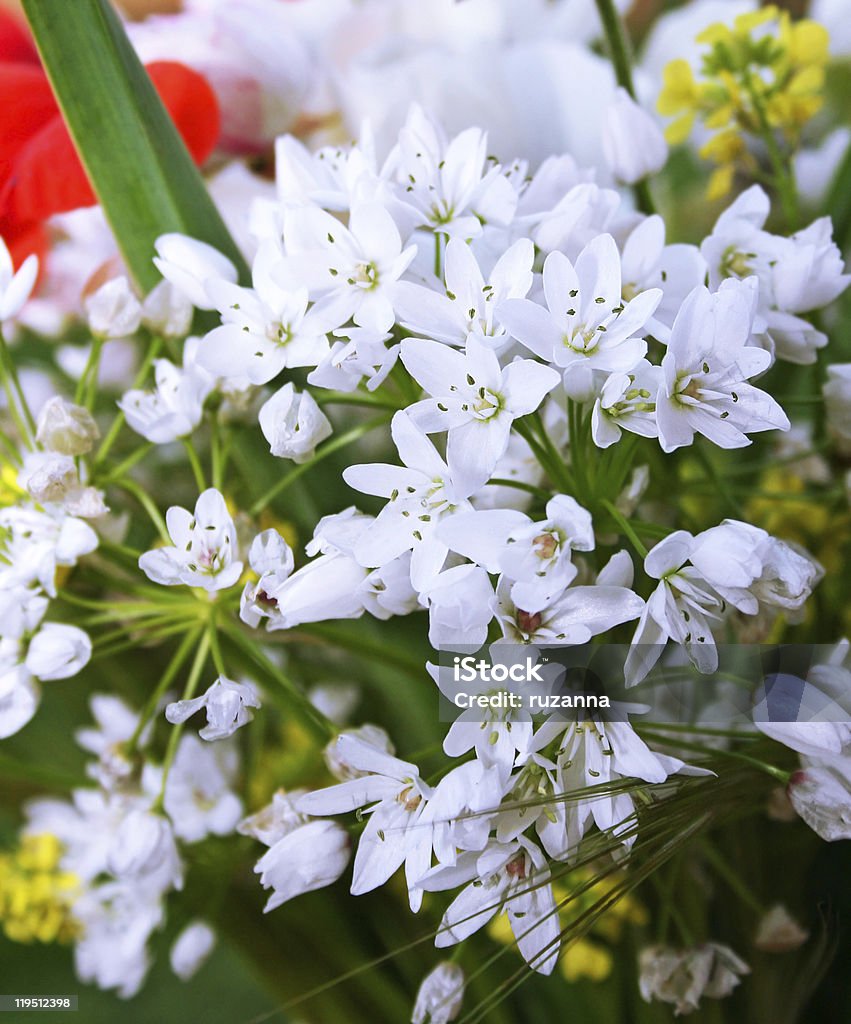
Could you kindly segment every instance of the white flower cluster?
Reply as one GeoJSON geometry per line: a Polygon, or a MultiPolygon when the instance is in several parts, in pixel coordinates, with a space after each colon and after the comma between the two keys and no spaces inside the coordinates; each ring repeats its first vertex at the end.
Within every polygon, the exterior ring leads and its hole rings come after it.
{"type": "MultiPolygon", "coordinates": [[[[486,134],[474,127],[450,139],[419,108],[413,108],[390,155],[379,161],[367,130],[359,146],[310,153],[289,136],[277,142],[278,200],[259,200],[251,216],[258,242],[251,287],[239,286],[235,267],[208,246],[175,235],[159,239],[157,266],[199,308],[217,310],[222,324],[188,347],[183,366],[158,366],[156,393],[124,396],[130,424],[158,444],[185,435],[198,424],[207,394],[274,385],[258,416],[273,455],[304,463],[334,429],[320,406],[339,397],[396,409],[390,427],[399,462],[350,465],[342,475],[351,489],[385,502],[376,516],[351,508],[318,522],[304,566],[274,529],[257,535],[246,558],[254,578],[244,585],[240,613],[245,624],[279,630],[325,619],[401,615],[427,608],[431,646],[456,651],[493,641],[491,659],[506,661],[530,643],[580,644],[636,619],[626,683],[641,682],[670,640],[704,673],[717,668],[716,644],[734,616],[798,616],[823,570],[807,553],[745,522],[731,519],[701,533],[672,532],[646,554],[639,588],[630,552],[617,549],[601,568],[595,560],[603,520],[636,494],[620,494],[630,461],[630,434],[656,440],[665,455],[703,439],[723,449],[744,447],[756,432],[790,429],[788,416],[758,381],[777,359],[810,363],[826,339],[804,316],[832,301],[849,283],[824,219],[786,239],[764,231],[768,199],[757,186],[734,203],[701,246],[667,245],[662,218],[637,214],[568,157],[551,157],[531,176],[521,160],[504,167],[488,154],[486,134]],[[279,376],[291,369],[306,375],[303,391],[279,376]],[[528,516],[533,496],[547,499],[543,517],[528,516]]],[[[418,910],[425,891],[458,890],[437,934],[437,946],[456,944],[505,909],[521,952],[534,970],[552,972],[560,950],[558,908],[549,882],[594,831],[607,835],[622,854],[636,841],[636,807],[622,780],[659,784],[675,774],[701,772],[648,747],[627,721],[536,719],[502,709],[456,720],[443,743],[447,756],[466,759],[430,785],[375,726],[341,734],[327,754],[339,784],[317,792],[283,795],[242,827],[270,847],[256,868],[272,894],[267,909],[340,877],[349,856],[346,833],[324,817],[363,809],[367,819],[354,858],[353,894],[378,888],[403,864],[412,908],[418,910]],[[613,789],[565,802],[559,795],[607,785],[613,789]]],[[[139,564],[154,582],[222,589],[235,586],[244,571],[233,524],[220,493],[207,490],[192,513],[171,508],[167,523],[175,545],[146,553],[139,564]]],[[[207,708],[207,739],[226,735],[246,720],[252,703],[222,679],[217,690],[169,709],[171,722],[207,708]]],[[[742,969],[716,952],[701,959],[706,994],[720,993],[742,969]]],[[[673,961],[649,988],[664,991],[682,964],[673,961]]],[[[438,688],[450,692],[439,667],[429,666],[438,688]]]]}
{"type": "MultiPolygon", "coordinates": [[[[79,928],[75,938],[75,964],[80,979],[129,998],[139,990],[150,968],[149,939],[165,922],[167,894],[183,887],[184,867],[180,845],[197,843],[211,835],[231,835],[242,815],[242,803],[233,790],[239,766],[238,750],[229,742],[208,744],[191,735],[181,737],[163,785],[163,767],[146,758],[140,773],[130,756],[144,752],[151,728],[140,728],[140,717],[115,696],[100,693],[90,700],[97,727],[78,730],[75,737],[79,745],[96,758],[87,768],[99,787],[74,790],[69,801],[42,798],[29,804],[24,834],[53,834],[62,843],[62,869],[77,879],[69,912],[79,928]]],[[[176,941],[171,957],[175,973],[185,981],[212,949],[214,935],[207,924],[194,921],[176,941]]]]}
{"type": "Polygon", "coordinates": [[[56,598],[59,575],[98,547],[98,535],[81,516],[98,516],[105,510],[100,493],[80,485],[73,455],[90,446],[91,418],[86,411],[56,398],[49,402],[39,419],[38,435],[47,450],[30,455],[19,475],[19,484],[27,486],[34,501],[25,492],[18,502],[0,509],[0,738],[8,737],[23,728],[35,714],[40,701],[40,681],[59,680],[75,675],[90,659],[92,648],[88,635],[77,626],[44,620],[52,598],[56,598]]]}

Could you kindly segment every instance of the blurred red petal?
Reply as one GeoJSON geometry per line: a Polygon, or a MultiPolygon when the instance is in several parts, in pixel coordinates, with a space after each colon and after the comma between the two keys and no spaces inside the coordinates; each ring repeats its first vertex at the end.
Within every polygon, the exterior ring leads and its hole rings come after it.
{"type": "Polygon", "coordinates": [[[0,10],[0,61],[40,65],[39,56],[26,25],[19,18],[4,10],[0,10]]]}
{"type": "Polygon", "coordinates": [[[48,80],[40,67],[27,64],[0,63],[0,191],[5,185],[15,159],[25,144],[46,124],[58,115],[58,109],[48,80]]]}
{"type": "Polygon", "coordinates": [[[211,154],[219,139],[221,124],[219,105],[213,90],[203,75],[184,65],[174,62],[152,62],[146,68],[166,108],[169,112],[196,163],[201,164],[211,154]]]}
{"type": "MultiPolygon", "coordinates": [[[[57,115],[29,138],[15,155],[7,212],[17,221],[42,220],[56,213],[94,204],[96,199],[61,116],[57,115]]],[[[218,103],[210,86],[200,74],[178,63],[160,62],[149,65],[148,70],[156,88],[196,162],[201,162],[212,152],[218,139],[220,123],[218,103]]]]}

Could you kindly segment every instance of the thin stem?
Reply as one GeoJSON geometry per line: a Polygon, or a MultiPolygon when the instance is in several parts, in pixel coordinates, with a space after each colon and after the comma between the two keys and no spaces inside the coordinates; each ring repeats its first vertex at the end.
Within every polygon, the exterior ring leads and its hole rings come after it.
{"type": "MultiPolygon", "coordinates": [[[[607,43],[617,82],[635,101],[636,95],[632,73],[632,59],[630,43],[622,20],[613,0],[595,0],[607,43]]],[[[643,180],[632,188],[639,211],[649,215],[655,213],[655,206],[647,181],[643,180]]]]}
{"type": "Polygon", "coordinates": [[[291,706],[301,717],[305,724],[309,726],[317,738],[323,741],[331,739],[338,731],[335,725],[318,709],[312,705],[308,699],[283,672],[268,659],[256,643],[244,636],[239,627],[228,623],[223,623],[222,628],[234,645],[267,676],[275,680],[291,699],[291,706]]]}
{"type": "Polygon", "coordinates": [[[136,749],[143,731],[148,722],[153,716],[160,701],[178,674],[190,652],[202,638],[203,630],[189,631],[179,646],[141,713],[135,730],[128,744],[131,751],[136,749]]]}
{"type": "Polygon", "coordinates": [[[201,465],[199,457],[191,441],[188,438],[183,440],[183,444],[186,451],[196,484],[200,493],[206,490],[206,484],[203,469],[201,465]]]}
{"type": "Polygon", "coordinates": [[[383,408],[398,411],[401,407],[399,403],[387,397],[360,392],[354,392],[350,393],[333,391],[318,390],[311,392],[318,405],[346,405],[383,408]]]}
{"type": "Polygon", "coordinates": [[[354,428],[330,441],[317,451],[311,460],[296,467],[283,477],[264,494],[254,502],[249,511],[250,516],[256,516],[267,507],[269,503],[300,477],[320,461],[335,452],[353,443],[372,430],[384,425],[391,419],[390,414],[384,414],[354,428]]]}
{"type": "MultiPolygon", "coordinates": [[[[115,417],[94,458],[94,467],[103,462],[115,441],[125,421],[124,411],[120,411],[115,417]]],[[[139,388],[146,378],[151,365],[159,353],[163,343],[163,338],[158,335],[152,338],[145,356],[133,381],[132,389],[139,388]]]]}
{"type": "Polygon", "coordinates": [[[765,914],[765,908],[762,904],[754,895],[735,870],[721,855],[715,847],[708,842],[703,845],[703,852],[705,857],[716,872],[742,901],[759,915],[765,914]]]}
{"type": "Polygon", "coordinates": [[[35,443],[36,425],[23,391],[12,356],[4,336],[0,330],[0,370],[2,370],[4,388],[6,392],[9,410],[23,441],[29,448],[33,448],[35,443]]]}
{"type": "MultiPolygon", "coordinates": [[[[120,479],[124,477],[151,449],[154,446],[152,442],[146,442],[128,456],[108,473],[108,475],[100,480],[100,484],[107,484],[120,479]]],[[[97,460],[95,464],[97,467],[97,460]]]]}
{"type": "Polygon", "coordinates": [[[77,384],[75,395],[75,404],[84,405],[90,409],[94,396],[94,389],[89,386],[90,378],[94,377],[95,387],[96,387],[100,358],[105,339],[96,335],[93,340],[85,366],[77,384]]]}
{"type": "MultiPolygon", "coordinates": [[[[211,630],[209,626],[201,636],[182,699],[187,700],[191,699],[197,687],[209,651],[211,639],[211,630]]],[[[182,723],[174,726],[169,738],[162,769],[161,789],[155,805],[154,810],[162,810],[169,773],[174,760],[182,729],[182,723]]]]}
{"type": "Polygon", "coordinates": [[[612,502],[604,499],[601,503],[606,509],[629,540],[642,559],[647,558],[648,550],[636,533],[633,529],[631,523],[620,512],[612,502]]]}
{"type": "Polygon", "coordinates": [[[172,541],[163,518],[150,497],[136,482],[130,479],[125,479],[120,481],[115,481],[116,485],[133,495],[146,512],[161,538],[166,545],[171,545],[172,541]]]}
{"type": "Polygon", "coordinates": [[[784,159],[777,142],[774,132],[771,127],[763,104],[749,74],[745,74],[745,84],[756,114],[760,130],[774,173],[776,186],[788,227],[796,231],[799,220],[798,198],[792,163],[790,159],[784,159]]]}

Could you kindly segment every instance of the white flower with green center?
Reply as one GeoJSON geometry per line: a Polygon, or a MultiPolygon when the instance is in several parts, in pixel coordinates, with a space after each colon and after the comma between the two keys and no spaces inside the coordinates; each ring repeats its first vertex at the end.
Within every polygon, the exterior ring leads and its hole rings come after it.
{"type": "Polygon", "coordinates": [[[473,488],[456,480],[453,472],[429,440],[414,424],[406,412],[401,411],[392,418],[391,433],[404,466],[374,463],[351,466],[342,473],[346,483],[355,490],[389,499],[374,521],[367,526],[354,545],[354,555],[361,565],[371,568],[383,567],[406,551],[411,551],[411,581],[415,590],[422,591],[439,573],[450,550],[438,537],[434,530],[441,519],[470,508],[468,499],[473,488]]]}
{"type": "Polygon", "coordinates": [[[769,394],[748,383],[748,379],[766,370],[772,358],[765,350],[748,345],[753,323],[757,289],[756,279],[750,278],[746,282],[725,281],[717,293],[712,294],[704,287],[695,288],[686,299],[674,323],[666,354],[661,364],[664,375],[663,385],[658,392],[656,414],[661,447],[666,452],[692,444],[696,434],[702,434],[721,448],[738,448],[751,444],[748,433],[775,429],[788,430],[791,424],[780,406],[769,394]]]}
{"type": "Polygon", "coordinates": [[[181,507],[173,506],[167,510],[166,523],[174,546],[156,548],[143,554],[139,560],[139,567],[153,582],[169,586],[184,584],[213,592],[233,586],[239,579],[244,565],[238,559],[237,541],[235,526],[220,492],[211,488],[203,492],[196,503],[194,514],[181,507]]]}
{"type": "Polygon", "coordinates": [[[556,371],[535,361],[518,359],[502,368],[495,353],[481,338],[471,333],[463,354],[442,343],[423,339],[407,339],[402,342],[400,357],[407,370],[431,397],[409,407],[408,413],[415,424],[427,433],[448,431],[447,459],[457,483],[471,493],[487,483],[497,463],[507,450],[513,420],[534,411],[560,380],[556,371]]]}
{"type": "Polygon", "coordinates": [[[623,430],[647,437],[657,437],[658,433],[655,417],[656,396],[662,380],[662,369],[642,359],[630,373],[613,373],[608,377],[594,406],[592,414],[592,437],[597,447],[606,448],[619,441],[623,430]]]}
{"type": "Polygon", "coordinates": [[[253,262],[253,288],[243,288],[221,279],[208,285],[209,295],[222,317],[222,325],[209,333],[199,348],[198,363],[215,377],[246,377],[252,384],[259,385],[274,379],[283,369],[304,366],[315,367],[328,353],[329,345],[326,333],[337,326],[336,313],[327,303],[318,303],[309,308],[307,288],[301,287],[290,290],[276,282],[276,269],[282,258],[277,245],[270,242],[263,244],[253,262]]]}
{"type": "Polygon", "coordinates": [[[574,264],[561,252],[551,252],[543,267],[543,286],[547,309],[530,300],[510,299],[500,306],[496,313],[511,334],[539,357],[563,369],[565,390],[576,398],[587,398],[592,391],[593,371],[630,372],[646,354],[647,346],[641,334],[660,302],[663,293],[658,289],[648,289],[627,302],[623,300],[620,258],[614,239],[608,233],[598,236],[585,247],[574,264]]]}
{"type": "Polygon", "coordinates": [[[496,314],[496,309],[505,299],[526,297],[533,283],[534,246],[529,239],[519,239],[499,257],[486,281],[471,247],[462,239],[453,238],[447,243],[444,262],[445,290],[435,278],[433,288],[406,281],[399,282],[394,289],[394,303],[399,322],[415,333],[452,345],[463,346],[471,332],[480,335],[496,350],[502,350],[511,340],[496,314]]]}
{"type": "Polygon", "coordinates": [[[656,663],[669,639],[683,646],[689,658],[699,671],[706,673],[716,671],[718,656],[712,629],[719,624],[725,608],[723,599],[694,566],[687,564],[695,547],[695,539],[689,532],[676,531],[660,542],[648,554],[644,562],[645,573],[660,581],[646,603],[631,643],[631,649],[625,665],[625,679],[628,686],[638,684],[656,663]]]}
{"type": "Polygon", "coordinates": [[[382,332],[389,330],[395,321],[391,288],[406,270],[416,254],[416,245],[403,249],[399,230],[387,210],[378,202],[367,202],[352,207],[347,226],[326,211],[310,206],[287,211],[284,228],[285,254],[276,277],[283,287],[306,287],[311,299],[323,299],[323,313],[329,330],[343,326],[351,319],[359,326],[382,332]]]}

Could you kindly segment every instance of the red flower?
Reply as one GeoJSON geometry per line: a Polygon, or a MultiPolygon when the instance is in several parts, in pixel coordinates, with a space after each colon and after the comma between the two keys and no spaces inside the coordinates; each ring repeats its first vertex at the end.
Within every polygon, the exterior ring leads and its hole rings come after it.
{"type": "MultiPolygon", "coordinates": [[[[0,233],[9,247],[16,266],[32,251],[42,255],[47,244],[42,222],[52,215],[97,202],[29,35],[14,17],[0,11],[0,233]]],[[[155,87],[195,161],[200,164],[210,155],[220,135],[220,112],[214,92],[203,76],[179,62],[154,62],[146,67],[155,87]]]]}

